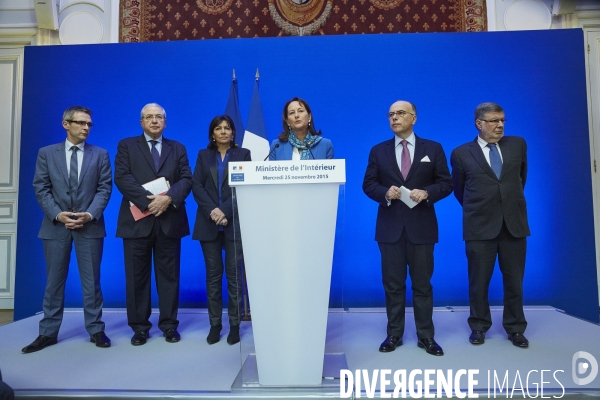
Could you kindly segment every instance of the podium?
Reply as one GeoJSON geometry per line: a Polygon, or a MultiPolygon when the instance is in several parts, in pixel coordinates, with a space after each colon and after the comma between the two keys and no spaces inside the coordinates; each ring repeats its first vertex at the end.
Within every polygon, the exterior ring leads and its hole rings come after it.
{"type": "Polygon", "coordinates": [[[252,322],[259,384],[269,386],[320,386],[322,381],[329,298],[338,202],[339,185],[345,183],[345,160],[304,160],[298,161],[244,162],[229,163],[229,185],[235,188],[239,221],[239,233],[243,242],[248,291],[252,309],[252,322]]]}

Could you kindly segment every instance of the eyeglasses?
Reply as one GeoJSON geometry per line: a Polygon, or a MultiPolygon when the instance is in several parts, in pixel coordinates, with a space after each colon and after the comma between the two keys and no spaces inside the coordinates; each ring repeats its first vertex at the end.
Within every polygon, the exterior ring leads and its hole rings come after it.
{"type": "Polygon", "coordinates": [[[146,115],[142,118],[147,121],[151,121],[151,120],[155,119],[158,121],[162,121],[164,118],[164,116],[160,114],[158,115],[146,115]]]}
{"type": "Polygon", "coordinates": [[[488,122],[489,123],[493,125],[498,125],[501,121],[504,125],[505,124],[507,120],[503,118],[502,119],[486,120],[480,119],[480,121],[488,122]]]}
{"type": "Polygon", "coordinates": [[[386,114],[386,115],[388,119],[392,119],[394,116],[403,117],[407,116],[409,114],[414,116],[416,114],[401,110],[400,111],[390,112],[386,114]]]}
{"type": "Polygon", "coordinates": [[[84,121],[66,120],[67,122],[74,123],[78,125],[84,127],[82,126],[86,126],[90,128],[94,125],[90,122],[84,121]]]}

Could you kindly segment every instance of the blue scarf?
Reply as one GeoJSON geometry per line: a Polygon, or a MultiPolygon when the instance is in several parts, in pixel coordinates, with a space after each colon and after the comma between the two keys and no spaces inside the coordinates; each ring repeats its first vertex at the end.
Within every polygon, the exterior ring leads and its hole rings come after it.
{"type": "Polygon", "coordinates": [[[288,139],[291,145],[295,148],[302,149],[300,160],[308,160],[312,158],[311,153],[309,150],[309,146],[312,150],[312,148],[321,141],[322,137],[317,135],[312,135],[309,131],[304,140],[305,141],[301,141],[290,128],[288,139]]]}

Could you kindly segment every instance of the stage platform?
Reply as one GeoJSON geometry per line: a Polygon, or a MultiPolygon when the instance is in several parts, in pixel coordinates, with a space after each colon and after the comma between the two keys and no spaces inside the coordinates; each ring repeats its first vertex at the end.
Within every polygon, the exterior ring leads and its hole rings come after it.
{"type": "MultiPolygon", "coordinates": [[[[22,354],[20,349],[37,337],[39,315],[0,327],[0,366],[4,379],[15,391],[17,398],[161,399],[289,399],[340,398],[340,380],[335,378],[322,388],[285,388],[243,387],[240,372],[249,355],[254,353],[251,322],[244,322],[241,329],[242,343],[231,346],[225,341],[229,326],[224,325],[221,342],[209,346],[205,339],[209,330],[208,317],[205,310],[180,310],[181,343],[166,343],[157,327],[153,327],[147,345],[135,347],[130,345],[131,331],[127,325],[125,310],[105,310],[106,333],[112,340],[112,348],[98,349],[91,343],[83,325],[82,310],[67,310],[57,344],[35,353],[22,354]]],[[[406,370],[407,376],[414,370],[428,370],[479,370],[475,390],[479,397],[493,396],[496,387],[496,397],[524,397],[541,397],[540,386],[544,387],[543,397],[587,398],[600,396],[600,374],[587,385],[577,386],[572,377],[573,357],[576,352],[585,351],[600,361],[600,326],[570,316],[551,307],[527,307],[526,314],[529,323],[526,335],[530,342],[528,350],[514,347],[507,339],[501,324],[502,308],[493,308],[493,326],[487,335],[485,345],[473,346],[467,341],[470,331],[467,323],[468,309],[459,307],[436,308],[434,314],[437,342],[444,348],[444,357],[433,357],[418,347],[411,310],[407,313],[404,344],[391,353],[378,353],[378,346],[385,337],[386,317],[383,309],[360,309],[330,310],[326,352],[345,356],[349,371],[366,370],[371,378],[374,370],[406,370]],[[494,373],[499,381],[494,385],[494,373]],[[503,392],[499,391],[505,378],[503,392]],[[488,372],[492,378],[488,386],[488,372]]],[[[388,395],[394,390],[393,377],[389,376],[388,395]]],[[[460,391],[466,389],[466,379],[462,379],[460,391]]],[[[367,398],[364,383],[360,398],[367,398]]],[[[153,313],[151,321],[156,325],[157,314],[153,313]]],[[[374,398],[380,398],[381,393],[375,391],[374,398]]],[[[416,379],[425,379],[421,373],[416,379]]],[[[434,375],[433,392],[436,387],[434,375]]]]}

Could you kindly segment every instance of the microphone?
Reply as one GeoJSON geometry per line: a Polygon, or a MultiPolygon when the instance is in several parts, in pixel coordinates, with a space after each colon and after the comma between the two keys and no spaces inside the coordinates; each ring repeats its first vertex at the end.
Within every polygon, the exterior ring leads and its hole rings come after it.
{"type": "Polygon", "coordinates": [[[313,152],[312,154],[311,146],[312,148],[312,143],[308,143],[306,146],[310,153],[310,156],[311,154],[313,160],[317,159],[315,158],[313,152]]]}
{"type": "Polygon", "coordinates": [[[280,147],[280,145],[278,142],[271,150],[268,155],[267,155],[263,161],[267,161],[268,158],[269,160],[270,155],[274,153],[275,150],[279,147],[280,147]]]}

